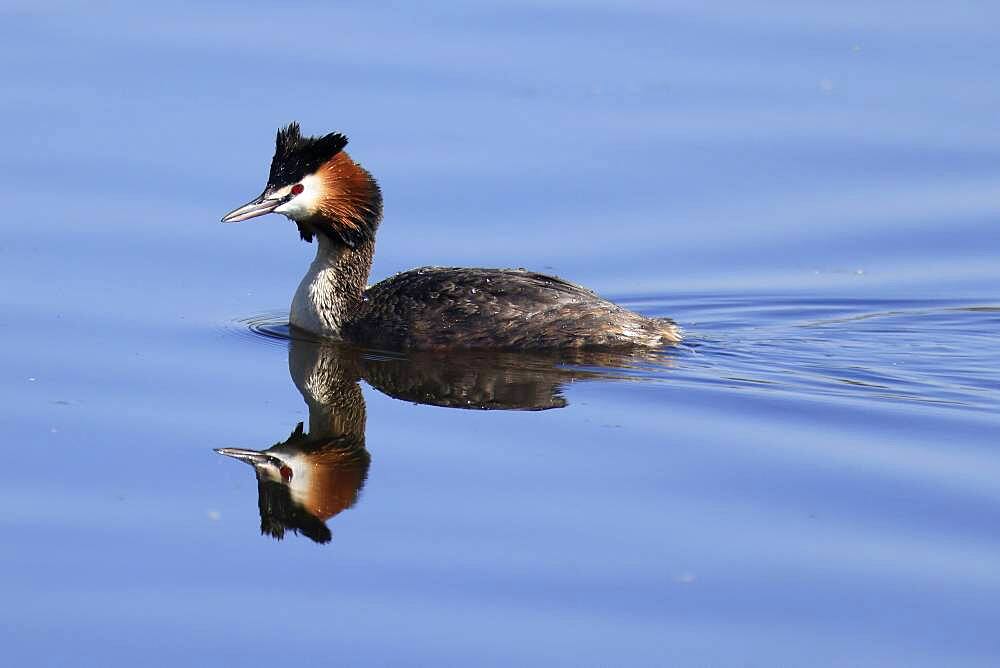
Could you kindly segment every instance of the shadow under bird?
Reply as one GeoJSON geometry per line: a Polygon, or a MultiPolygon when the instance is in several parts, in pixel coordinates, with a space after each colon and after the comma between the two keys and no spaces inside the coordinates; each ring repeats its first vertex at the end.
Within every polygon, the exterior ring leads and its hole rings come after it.
{"type": "Polygon", "coordinates": [[[292,326],[319,336],[385,350],[432,350],[477,349],[509,350],[653,348],[681,341],[680,331],[671,320],[645,317],[619,306],[582,287],[556,277],[518,269],[426,267],[399,273],[374,285],[367,285],[375,247],[375,237],[383,212],[381,192],[374,178],[344,151],[348,138],[336,132],[317,137],[303,136],[296,122],[278,131],[267,184],[260,196],[224,216],[222,222],[238,222],[273,212],[294,220],[303,241],[317,240],[317,254],[293,297],[289,319],[292,326]]]}

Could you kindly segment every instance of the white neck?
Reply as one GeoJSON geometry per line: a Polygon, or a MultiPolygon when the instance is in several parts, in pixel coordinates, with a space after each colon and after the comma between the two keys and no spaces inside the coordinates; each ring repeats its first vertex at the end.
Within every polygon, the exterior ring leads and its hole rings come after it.
{"type": "Polygon", "coordinates": [[[362,298],[371,264],[373,249],[373,243],[364,243],[355,250],[332,240],[320,233],[317,237],[317,250],[315,258],[300,283],[293,298],[290,311],[290,324],[320,336],[337,339],[342,338],[344,323],[353,316],[362,298]]]}

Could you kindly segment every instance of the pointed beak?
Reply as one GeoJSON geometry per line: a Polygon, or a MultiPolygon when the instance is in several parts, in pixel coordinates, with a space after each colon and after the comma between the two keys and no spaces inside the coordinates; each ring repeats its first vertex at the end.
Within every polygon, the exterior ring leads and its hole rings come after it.
{"type": "Polygon", "coordinates": [[[221,219],[222,223],[239,222],[269,213],[287,200],[281,198],[267,199],[262,195],[252,201],[230,212],[221,219]]]}
{"type": "Polygon", "coordinates": [[[259,464],[267,463],[269,460],[268,456],[258,451],[238,448],[217,448],[214,452],[231,457],[255,466],[259,464]]]}

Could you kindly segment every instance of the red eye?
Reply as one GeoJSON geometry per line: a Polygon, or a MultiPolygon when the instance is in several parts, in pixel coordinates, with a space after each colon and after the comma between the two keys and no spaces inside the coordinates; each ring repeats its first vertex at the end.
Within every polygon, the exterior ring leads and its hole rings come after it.
{"type": "Polygon", "coordinates": [[[304,191],[304,186],[300,183],[296,183],[298,184],[293,185],[290,192],[293,196],[298,195],[304,191]]]}

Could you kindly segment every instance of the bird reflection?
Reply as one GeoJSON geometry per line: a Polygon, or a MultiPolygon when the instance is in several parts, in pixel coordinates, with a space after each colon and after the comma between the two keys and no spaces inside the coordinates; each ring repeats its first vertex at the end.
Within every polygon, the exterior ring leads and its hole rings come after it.
{"type": "Polygon", "coordinates": [[[324,543],[331,539],[331,532],[324,522],[343,510],[354,505],[364,484],[370,463],[370,455],[364,446],[363,437],[357,441],[352,435],[315,438],[304,433],[301,421],[287,439],[264,451],[247,450],[236,448],[221,448],[216,451],[255,466],[258,483],[258,503],[261,521],[261,532],[280,540],[288,530],[306,535],[315,542],[324,543]]]}
{"type": "Polygon", "coordinates": [[[371,458],[365,444],[366,407],[360,384],[361,380],[389,396],[415,403],[464,409],[541,410],[565,407],[562,390],[566,383],[607,374],[592,367],[619,368],[629,367],[636,358],[614,353],[551,353],[547,354],[463,353],[412,353],[406,356],[380,355],[333,343],[294,339],[289,341],[289,371],[309,410],[308,432],[300,422],[287,439],[264,450],[221,448],[215,451],[254,466],[257,479],[261,532],[280,540],[289,532],[302,534],[320,544],[332,540],[326,521],[356,503],[367,478],[371,458]]]}

